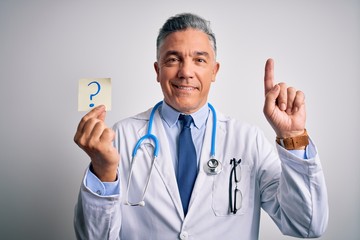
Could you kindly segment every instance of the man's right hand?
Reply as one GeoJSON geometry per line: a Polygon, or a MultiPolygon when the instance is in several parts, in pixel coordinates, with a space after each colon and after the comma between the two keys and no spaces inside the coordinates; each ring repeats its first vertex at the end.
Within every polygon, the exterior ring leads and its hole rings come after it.
{"type": "Polygon", "coordinates": [[[82,118],[78,126],[74,139],[75,143],[89,155],[94,173],[102,182],[111,182],[116,180],[117,174],[117,170],[119,159],[119,155],[117,150],[112,143],[115,137],[115,133],[112,129],[107,127],[104,121],[106,114],[105,106],[101,105],[93,109],[82,118]]]}

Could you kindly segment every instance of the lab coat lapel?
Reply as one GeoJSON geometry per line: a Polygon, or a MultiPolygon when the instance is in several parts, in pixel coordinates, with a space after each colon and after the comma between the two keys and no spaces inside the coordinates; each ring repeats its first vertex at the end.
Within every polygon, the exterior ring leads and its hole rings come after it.
{"type": "MultiPolygon", "coordinates": [[[[211,143],[212,133],[213,119],[212,112],[207,120],[204,141],[202,148],[199,164],[199,169],[197,178],[194,187],[189,205],[189,212],[192,211],[191,205],[195,202],[198,196],[202,193],[202,189],[203,185],[206,181],[211,179],[204,170],[204,166],[206,165],[208,161],[211,157],[210,155],[211,151],[211,143]]],[[[225,130],[220,123],[222,117],[219,113],[217,117],[218,121],[217,122],[215,148],[215,157],[218,161],[223,162],[223,157],[219,153],[219,149],[221,149],[225,139],[225,130]]]]}
{"type": "Polygon", "coordinates": [[[159,174],[163,182],[166,187],[169,194],[180,216],[184,216],[176,179],[173,163],[171,157],[170,149],[169,144],[167,140],[167,136],[159,113],[160,112],[156,111],[154,118],[152,131],[155,136],[157,136],[159,143],[159,154],[154,164],[155,168],[159,174]]]}

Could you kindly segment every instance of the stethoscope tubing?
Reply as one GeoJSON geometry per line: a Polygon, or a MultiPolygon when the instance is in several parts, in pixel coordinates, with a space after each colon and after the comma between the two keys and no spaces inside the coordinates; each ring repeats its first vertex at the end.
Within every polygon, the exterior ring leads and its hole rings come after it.
{"type": "Polygon", "coordinates": [[[217,117],[216,112],[213,106],[209,103],[208,102],[208,106],[212,112],[213,120],[212,133],[211,142],[211,146],[210,157],[213,158],[215,157],[215,151],[216,137],[216,133],[217,117]]]}
{"type": "Polygon", "coordinates": [[[158,156],[159,148],[159,142],[157,137],[150,132],[152,132],[153,120],[155,113],[158,108],[162,103],[162,101],[160,101],[154,106],[151,112],[149,120],[147,134],[140,138],[136,144],[133,150],[132,157],[133,158],[135,157],[136,153],[139,148],[141,144],[144,140],[149,139],[153,140],[154,144],[154,157],[156,157],[158,156]]]}
{"type": "MultiPolygon", "coordinates": [[[[150,114],[147,133],[142,137],[139,139],[134,148],[132,153],[132,157],[134,158],[143,141],[147,139],[151,139],[154,143],[154,157],[158,157],[159,149],[159,142],[157,137],[150,132],[152,132],[153,122],[156,110],[157,110],[160,105],[162,105],[163,101],[159,101],[153,108],[150,114]]],[[[210,156],[211,158],[215,157],[216,134],[216,129],[217,117],[216,112],[213,106],[209,103],[208,102],[208,106],[212,112],[213,120],[212,132],[211,143],[211,147],[210,156]]]]}
{"type": "MultiPolygon", "coordinates": [[[[152,131],[153,123],[155,114],[160,105],[164,102],[160,100],[153,108],[150,114],[147,133],[137,141],[132,153],[132,158],[128,180],[127,188],[126,191],[125,204],[132,206],[145,206],[145,202],[144,200],[145,196],[150,180],[151,175],[154,165],[155,161],[158,156],[159,150],[159,141],[157,137],[151,133],[152,131]],[[150,170],[146,183],[145,187],[142,194],[141,201],[134,203],[129,201],[128,197],[132,176],[135,158],[137,152],[144,140],[147,139],[152,140],[154,144],[154,148],[153,157],[151,165],[150,170]]],[[[215,155],[216,133],[217,118],[215,108],[208,102],[208,106],[212,112],[213,119],[212,132],[211,142],[210,161],[216,161],[220,166],[218,170],[214,169],[211,170],[210,165],[207,173],[211,175],[215,175],[221,172],[221,163],[214,159],[215,155]]]]}

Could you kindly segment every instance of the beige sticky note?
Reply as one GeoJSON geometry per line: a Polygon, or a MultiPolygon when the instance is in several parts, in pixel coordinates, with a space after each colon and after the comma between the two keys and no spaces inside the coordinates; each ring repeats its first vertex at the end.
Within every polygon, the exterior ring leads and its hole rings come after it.
{"type": "Polygon", "coordinates": [[[111,78],[83,78],[79,80],[78,101],[78,111],[88,111],[99,105],[105,105],[107,111],[111,110],[111,78]]]}

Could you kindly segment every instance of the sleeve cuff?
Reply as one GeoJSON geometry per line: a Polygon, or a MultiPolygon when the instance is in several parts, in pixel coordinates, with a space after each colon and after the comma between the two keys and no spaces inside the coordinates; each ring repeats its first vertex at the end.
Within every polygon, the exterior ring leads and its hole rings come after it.
{"type": "Polygon", "coordinates": [[[119,177],[116,181],[112,182],[101,182],[99,178],[97,178],[97,176],[91,172],[89,168],[88,168],[86,172],[84,182],[85,186],[91,190],[94,193],[100,196],[108,196],[117,195],[120,193],[119,184],[119,177]]]}
{"type": "MultiPolygon", "coordinates": [[[[310,139],[308,147],[307,145],[305,149],[306,150],[285,150],[299,158],[304,159],[311,159],[315,157],[316,155],[316,149],[314,144],[310,139]]],[[[279,147],[283,148],[283,147],[278,144],[279,146],[279,147]]]]}

